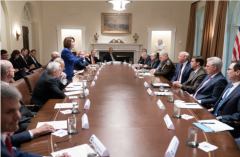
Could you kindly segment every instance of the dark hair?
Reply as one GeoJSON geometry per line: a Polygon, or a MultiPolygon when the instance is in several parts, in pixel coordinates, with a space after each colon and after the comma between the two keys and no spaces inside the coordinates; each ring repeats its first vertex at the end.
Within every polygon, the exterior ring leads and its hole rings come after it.
{"type": "Polygon", "coordinates": [[[147,49],[145,48],[141,49],[144,50],[147,52],[147,49]]]}
{"type": "Polygon", "coordinates": [[[68,48],[68,50],[71,46],[71,42],[72,38],[75,42],[75,39],[72,37],[66,37],[63,42],[64,48],[68,48]]]}
{"type": "Polygon", "coordinates": [[[31,53],[37,50],[33,49],[32,48],[31,53]]]}
{"type": "Polygon", "coordinates": [[[202,56],[196,55],[191,58],[195,58],[195,61],[200,63],[200,66],[203,66],[204,62],[204,60],[202,56]]]}
{"type": "Polygon", "coordinates": [[[6,50],[2,49],[1,51],[1,55],[6,54],[8,52],[6,50]]]}
{"type": "Polygon", "coordinates": [[[19,50],[14,50],[11,55],[11,58],[14,59],[16,55],[20,54],[19,50]]]}
{"type": "Polygon", "coordinates": [[[240,60],[232,62],[235,63],[234,68],[233,66],[234,71],[240,70],[240,60]]]}
{"type": "Polygon", "coordinates": [[[21,53],[26,50],[26,48],[22,48],[21,51],[21,53]]]}
{"type": "Polygon", "coordinates": [[[94,51],[96,50],[92,50],[91,53],[94,51]]]}

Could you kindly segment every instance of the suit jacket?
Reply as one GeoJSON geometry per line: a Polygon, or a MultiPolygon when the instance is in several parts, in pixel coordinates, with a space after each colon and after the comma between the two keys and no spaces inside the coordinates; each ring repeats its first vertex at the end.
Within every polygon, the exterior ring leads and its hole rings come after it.
{"type": "Polygon", "coordinates": [[[29,67],[30,66],[33,64],[34,64],[36,68],[40,68],[42,65],[37,61],[35,57],[34,58],[36,62],[37,63],[34,62],[31,56],[29,56],[27,62],[29,67]]]}
{"type": "Polygon", "coordinates": [[[35,104],[39,105],[39,109],[38,110],[50,99],[61,99],[65,98],[65,95],[63,91],[62,91],[65,87],[66,86],[61,83],[60,82],[60,86],[57,81],[45,71],[43,73],[37,82],[34,88],[33,93],[30,104],[35,104]]]}
{"type": "Polygon", "coordinates": [[[206,71],[201,67],[194,76],[192,76],[194,72],[195,71],[192,71],[188,79],[185,83],[182,84],[181,88],[182,90],[186,91],[191,94],[195,92],[196,89],[202,82],[207,75],[206,71]]]}
{"type": "MultiPolygon", "coordinates": [[[[202,82],[198,87],[195,92],[200,88],[201,88],[198,92],[195,98],[198,100],[201,100],[201,104],[206,107],[208,103],[209,104],[215,104],[219,98],[220,96],[227,84],[227,80],[226,79],[222,74],[220,71],[219,73],[214,76],[207,84],[206,83],[202,89],[201,87],[210,77],[210,75],[207,75],[202,82]]],[[[195,94],[194,92],[193,95],[195,94]]]]}
{"type": "Polygon", "coordinates": [[[68,48],[65,48],[62,50],[61,57],[64,61],[65,63],[65,68],[64,72],[66,73],[67,77],[68,80],[72,80],[73,75],[74,65],[80,62],[81,61],[83,61],[83,57],[76,58],[68,48]]]}
{"type": "Polygon", "coordinates": [[[74,65],[74,70],[81,70],[85,68],[85,67],[89,65],[90,64],[86,61],[80,61],[80,62],[74,65]]]}
{"type": "Polygon", "coordinates": [[[138,62],[138,64],[143,64],[144,61],[142,57],[141,56],[138,62]]]}
{"type": "Polygon", "coordinates": [[[141,65],[145,66],[143,65],[151,66],[151,59],[149,55],[146,59],[145,61],[143,58],[143,64],[141,65]]]}
{"type": "MultiPolygon", "coordinates": [[[[11,136],[9,136],[10,142],[12,143],[12,147],[13,146],[19,147],[22,143],[30,141],[31,139],[30,135],[28,131],[23,132],[18,134],[15,134],[11,136]]],[[[13,150],[14,156],[15,157],[42,157],[39,155],[26,152],[19,151],[17,150],[13,150]]],[[[8,150],[2,141],[1,142],[1,156],[4,157],[12,157],[8,150]]]]}
{"type": "MultiPolygon", "coordinates": [[[[19,64],[17,60],[15,60],[12,58],[9,59],[9,60],[12,64],[14,69],[16,69],[21,70],[22,68],[20,64],[19,64]]],[[[20,58],[20,57],[19,56],[19,58],[20,58]]]]}
{"type": "MultiPolygon", "coordinates": [[[[95,63],[96,65],[98,61],[99,62],[101,61],[96,57],[94,57],[95,63]]],[[[91,64],[92,64],[92,57],[93,56],[89,55],[90,62],[88,63],[91,64]]]]}
{"type": "Polygon", "coordinates": [[[148,69],[153,69],[157,68],[157,67],[159,64],[160,61],[157,57],[156,59],[152,61],[151,59],[151,63],[150,66],[145,67],[148,69]]]}
{"type": "MultiPolygon", "coordinates": [[[[191,68],[191,65],[189,61],[188,62],[185,67],[181,75],[182,75],[181,80],[180,84],[181,82],[181,84],[187,81],[189,77],[190,73],[194,70],[191,68]]],[[[179,71],[181,67],[182,63],[178,63],[173,77],[171,81],[172,82],[177,81],[179,71]]]]}
{"type": "Polygon", "coordinates": [[[172,79],[175,69],[175,67],[173,63],[170,59],[169,57],[165,62],[162,63],[160,67],[154,74],[155,75],[163,76],[164,77],[170,81],[172,79]]]}
{"type": "MultiPolygon", "coordinates": [[[[104,56],[104,60],[108,61],[106,62],[112,61],[112,59],[110,55],[110,53],[109,53],[104,56]]],[[[117,56],[113,53],[112,54],[114,58],[116,62],[117,60],[117,56]]]]}
{"type": "Polygon", "coordinates": [[[9,60],[12,64],[14,69],[18,69],[19,71],[14,74],[14,80],[16,81],[20,79],[25,77],[27,74],[24,68],[23,70],[22,68],[18,62],[17,61],[17,60],[12,59],[14,58],[10,58],[9,60]]]}
{"type": "MultiPolygon", "coordinates": [[[[222,116],[222,120],[221,121],[225,123],[228,123],[228,121],[240,121],[240,85],[238,85],[226,98],[223,103],[219,109],[217,113],[217,116],[222,116]]],[[[240,137],[240,126],[234,126],[234,130],[230,131],[231,134],[236,138],[240,137]]],[[[222,99],[223,96],[226,91],[232,83],[231,81],[226,87],[222,93],[220,97],[216,103],[215,104],[213,112],[213,114],[218,105],[222,99]]]]}
{"type": "Polygon", "coordinates": [[[29,65],[28,67],[27,60],[24,56],[22,57],[21,54],[17,60],[18,63],[20,64],[21,68],[25,68],[29,69],[30,67],[29,65]],[[26,62],[24,61],[23,57],[25,58],[26,62]]]}

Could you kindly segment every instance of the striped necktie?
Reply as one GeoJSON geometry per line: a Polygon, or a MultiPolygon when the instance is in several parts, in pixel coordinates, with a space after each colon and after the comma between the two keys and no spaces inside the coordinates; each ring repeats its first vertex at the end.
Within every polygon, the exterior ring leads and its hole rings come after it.
{"type": "Polygon", "coordinates": [[[197,90],[193,97],[195,98],[197,94],[205,85],[206,84],[212,79],[212,75],[201,87],[197,90]]]}

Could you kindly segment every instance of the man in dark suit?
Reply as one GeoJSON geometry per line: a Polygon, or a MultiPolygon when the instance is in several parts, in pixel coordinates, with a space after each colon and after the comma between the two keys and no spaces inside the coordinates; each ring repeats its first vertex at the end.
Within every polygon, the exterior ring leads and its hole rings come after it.
{"type": "Polygon", "coordinates": [[[117,61],[117,57],[114,53],[113,55],[113,49],[111,46],[109,49],[109,53],[104,56],[104,60],[108,61],[106,62],[113,61],[117,61]]]}
{"type": "Polygon", "coordinates": [[[142,67],[149,69],[154,69],[158,67],[156,66],[158,66],[160,61],[159,60],[157,57],[157,54],[155,53],[153,53],[150,55],[151,63],[150,65],[145,65],[142,67]]]}
{"type": "Polygon", "coordinates": [[[181,84],[187,81],[189,77],[190,73],[194,70],[191,67],[191,65],[189,61],[189,53],[187,52],[180,52],[178,57],[179,63],[178,63],[173,77],[171,81],[173,83],[175,81],[177,81],[181,83],[181,84]]]}
{"type": "Polygon", "coordinates": [[[90,61],[89,60],[89,64],[98,64],[96,63],[101,61],[99,60],[97,54],[96,56],[96,52],[97,51],[93,50],[92,49],[91,54],[89,57],[90,61]]]}
{"type": "Polygon", "coordinates": [[[190,74],[190,75],[188,79],[185,83],[182,84],[178,81],[173,82],[173,84],[175,87],[179,87],[184,91],[186,91],[191,94],[195,92],[196,88],[200,85],[203,80],[207,75],[206,71],[202,68],[202,66],[204,63],[204,59],[200,56],[193,56],[191,62],[191,68],[195,70],[190,74]]]}
{"type": "Polygon", "coordinates": [[[8,60],[8,52],[6,50],[2,49],[1,52],[1,60],[8,60]]]}
{"type": "MultiPolygon", "coordinates": [[[[142,53],[138,62],[138,64],[143,64],[144,61],[142,57],[142,53]]],[[[142,51],[143,54],[144,52],[147,53],[147,49],[143,48],[142,51]]]]}
{"type": "Polygon", "coordinates": [[[80,51],[78,57],[83,57],[83,60],[79,62],[74,65],[74,70],[81,70],[85,68],[89,69],[90,67],[90,65],[85,56],[86,53],[84,51],[80,51]]]}
{"type": "Polygon", "coordinates": [[[36,55],[37,51],[33,49],[32,51],[31,49],[30,56],[28,58],[27,62],[29,67],[30,66],[33,64],[35,65],[35,68],[40,68],[42,65],[37,61],[35,57],[36,57],[36,55]]]}
{"type": "Polygon", "coordinates": [[[26,70],[32,68],[33,68],[36,66],[33,64],[29,66],[27,62],[26,55],[28,54],[28,50],[24,48],[21,50],[21,53],[18,59],[17,60],[17,61],[21,67],[22,68],[24,68],[26,70]]]}
{"type": "Polygon", "coordinates": [[[163,50],[163,52],[162,50],[159,54],[159,58],[161,62],[161,65],[159,69],[158,70],[154,69],[150,70],[150,73],[158,76],[162,76],[164,77],[170,81],[172,78],[175,70],[175,66],[174,65],[168,56],[168,52],[167,52],[163,50]]]}
{"type": "Polygon", "coordinates": [[[212,57],[207,59],[206,70],[208,75],[207,75],[199,86],[193,94],[193,98],[197,100],[198,102],[204,106],[204,107],[209,108],[209,105],[214,104],[216,103],[227,84],[227,82],[226,78],[222,75],[221,70],[222,66],[222,62],[220,58],[216,57],[212,57]]]}
{"type": "Polygon", "coordinates": [[[52,63],[55,59],[60,58],[60,54],[58,52],[54,51],[55,52],[52,52],[51,56],[51,60],[46,64],[48,65],[51,61],[52,63]]]}
{"type": "Polygon", "coordinates": [[[37,111],[50,99],[61,99],[65,98],[65,95],[63,91],[61,91],[65,88],[66,84],[62,83],[59,85],[55,78],[60,77],[62,71],[61,66],[58,62],[50,62],[47,67],[46,70],[46,72],[43,72],[43,73],[37,82],[34,88],[33,93],[30,104],[36,104],[40,107],[39,108],[35,110],[37,111]]]}
{"type": "MultiPolygon", "coordinates": [[[[215,104],[214,108],[209,109],[208,111],[211,111],[216,118],[216,119],[221,121],[225,123],[227,123],[230,121],[240,121],[240,61],[238,61],[232,63],[227,71],[228,75],[228,79],[231,81],[226,87],[221,94],[220,98],[218,100],[215,104]]],[[[234,129],[235,130],[230,131],[230,132],[234,138],[240,140],[240,139],[238,139],[240,136],[240,126],[236,126],[235,124],[234,129]]]]}
{"type": "Polygon", "coordinates": [[[19,102],[22,96],[16,88],[5,84],[1,84],[1,156],[4,157],[42,157],[39,155],[26,152],[22,152],[12,148],[12,146],[19,147],[22,143],[30,141],[32,139],[50,132],[55,132],[55,130],[51,125],[45,124],[38,128],[34,129],[10,136],[6,135],[16,131],[18,128],[18,121],[20,120],[21,116],[19,112],[20,105],[19,102]]]}
{"type": "Polygon", "coordinates": [[[143,52],[142,55],[143,63],[141,64],[137,64],[141,67],[142,67],[146,65],[149,66],[151,65],[151,59],[149,55],[147,53],[143,52]]]}

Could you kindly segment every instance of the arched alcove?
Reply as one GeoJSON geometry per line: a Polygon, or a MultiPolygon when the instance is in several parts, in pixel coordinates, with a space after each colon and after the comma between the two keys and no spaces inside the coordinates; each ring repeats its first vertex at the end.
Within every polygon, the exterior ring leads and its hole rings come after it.
{"type": "Polygon", "coordinates": [[[10,31],[9,19],[10,21],[9,16],[8,9],[5,1],[1,1],[1,7],[3,14],[4,18],[3,20],[5,21],[2,21],[2,26],[5,27],[1,29],[1,43],[4,39],[4,41],[6,45],[7,46],[3,46],[5,47],[3,48],[7,50],[9,55],[11,54],[11,47],[10,36],[11,38],[10,34],[11,30],[10,31]],[[3,32],[4,34],[2,34],[3,32]],[[2,36],[4,35],[4,37],[2,36]]]}

